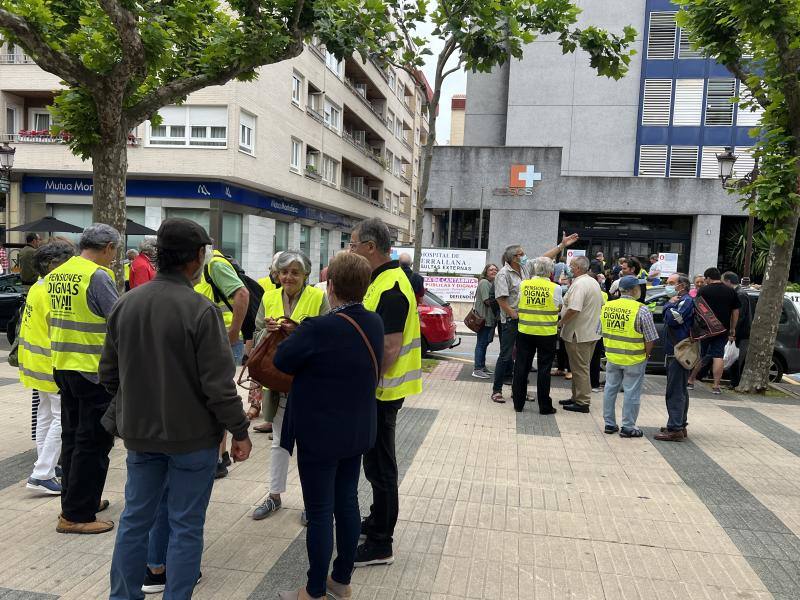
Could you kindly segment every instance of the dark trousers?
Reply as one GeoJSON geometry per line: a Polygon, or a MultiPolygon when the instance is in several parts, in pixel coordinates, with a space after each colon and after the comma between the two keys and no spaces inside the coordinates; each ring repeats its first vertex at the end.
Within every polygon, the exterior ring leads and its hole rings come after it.
{"type": "Polygon", "coordinates": [[[592,388],[599,388],[601,384],[600,379],[601,361],[604,351],[602,339],[600,339],[596,343],[590,364],[590,380],[592,388]]]}
{"type": "Polygon", "coordinates": [[[739,385],[744,366],[749,340],[739,340],[737,339],[735,343],[740,352],[739,357],[729,369],[730,386],[735,388],[739,385]]]}
{"type": "Polygon", "coordinates": [[[507,319],[505,323],[500,324],[501,335],[500,336],[500,353],[497,360],[495,368],[493,387],[493,392],[502,392],[503,381],[513,364],[513,352],[517,336],[518,320],[507,319]]]}
{"type": "Polygon", "coordinates": [[[566,350],[566,345],[564,341],[559,338],[557,342],[558,345],[557,350],[556,358],[557,362],[557,369],[561,371],[569,371],[570,369],[569,361],[568,356],[566,350]]]}
{"type": "Polygon", "coordinates": [[[668,420],[667,427],[669,431],[677,431],[686,428],[689,403],[689,398],[687,385],[690,371],[686,369],[676,360],[671,356],[667,356],[667,365],[666,404],[668,415],[668,420]]]}
{"type": "Polygon", "coordinates": [[[377,401],[377,432],[375,446],[364,455],[364,468],[365,476],[372,486],[373,500],[367,520],[367,537],[369,541],[379,545],[391,548],[394,530],[398,519],[399,509],[398,478],[398,470],[395,449],[395,435],[397,415],[405,399],[390,401],[377,401]]]}
{"type": "Polygon", "coordinates": [[[53,375],[61,391],[62,412],[62,469],[63,473],[61,503],[64,517],[71,522],[95,522],[109,466],[109,454],[113,444],[113,436],[106,431],[101,424],[101,420],[112,398],[101,385],[92,383],[78,372],[56,370],[53,375]]]}
{"type": "Polygon", "coordinates": [[[326,583],[333,549],[334,533],[334,516],[336,523],[336,540],[337,556],[333,563],[332,577],[335,581],[346,585],[350,583],[360,531],[360,517],[357,489],[361,466],[361,455],[340,459],[327,458],[323,455],[304,453],[302,446],[298,446],[298,469],[308,521],[306,546],[309,560],[308,579],[306,589],[311,598],[324,597],[326,593],[326,583]]]}
{"type": "Polygon", "coordinates": [[[527,394],[527,381],[532,365],[534,353],[537,357],[537,399],[540,412],[550,412],[553,406],[550,394],[551,379],[550,370],[555,357],[557,335],[544,336],[530,335],[518,332],[516,342],[517,354],[515,363],[512,390],[514,407],[518,412],[523,410],[527,394]]]}

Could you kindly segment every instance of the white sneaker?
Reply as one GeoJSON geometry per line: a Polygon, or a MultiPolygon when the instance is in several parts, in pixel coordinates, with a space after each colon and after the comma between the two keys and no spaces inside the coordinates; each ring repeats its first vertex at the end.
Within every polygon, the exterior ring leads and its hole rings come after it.
{"type": "Polygon", "coordinates": [[[592,388],[592,390],[591,391],[595,393],[599,393],[601,390],[602,389],[598,387],[596,388],[592,388]]]}
{"type": "Polygon", "coordinates": [[[490,379],[491,377],[489,374],[484,371],[480,369],[479,369],[472,371],[472,377],[482,379],[490,379]]]}

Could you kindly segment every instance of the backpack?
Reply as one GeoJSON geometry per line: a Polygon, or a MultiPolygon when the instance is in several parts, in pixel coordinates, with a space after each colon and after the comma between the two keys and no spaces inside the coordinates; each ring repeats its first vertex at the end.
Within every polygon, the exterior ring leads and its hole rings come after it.
{"type": "MultiPolygon", "coordinates": [[[[223,256],[234,269],[238,277],[249,293],[249,304],[241,329],[242,334],[245,341],[252,340],[254,335],[255,327],[255,321],[264,292],[263,288],[255,280],[248,276],[244,270],[232,256],[222,254],[223,256]]],[[[223,302],[232,313],[233,309],[228,298],[221,292],[214,282],[210,275],[209,267],[207,264],[204,268],[204,277],[206,282],[211,286],[214,296],[215,302],[223,302]]]]}
{"type": "Polygon", "coordinates": [[[690,337],[694,341],[702,340],[707,338],[716,337],[726,332],[726,328],[718,319],[704,299],[698,295],[694,299],[694,318],[690,333],[690,337]]]}

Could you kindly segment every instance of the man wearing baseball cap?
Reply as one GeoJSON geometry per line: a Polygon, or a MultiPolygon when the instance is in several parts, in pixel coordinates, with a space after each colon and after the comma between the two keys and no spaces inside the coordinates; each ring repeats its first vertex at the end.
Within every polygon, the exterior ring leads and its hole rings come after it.
{"type": "Polygon", "coordinates": [[[211,255],[211,239],[201,226],[190,220],[174,218],[163,221],[157,237],[157,275],[148,285],[135,288],[118,301],[108,320],[108,331],[99,369],[100,381],[114,397],[103,423],[107,430],[122,438],[128,453],[125,507],[121,517],[111,567],[111,600],[138,597],[145,575],[149,534],[163,497],[169,524],[166,583],[170,597],[189,598],[198,579],[203,545],[203,528],[218,457],[218,448],[225,429],[233,435],[231,453],[235,461],[247,460],[251,449],[247,421],[234,382],[234,368],[228,336],[219,309],[192,288],[211,255]],[[149,375],[143,378],[137,366],[147,356],[149,375]]]}

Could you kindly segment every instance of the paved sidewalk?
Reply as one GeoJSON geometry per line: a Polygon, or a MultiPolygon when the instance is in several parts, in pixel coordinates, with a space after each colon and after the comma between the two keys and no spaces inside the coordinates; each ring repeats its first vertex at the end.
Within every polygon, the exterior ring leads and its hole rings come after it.
{"type": "MultiPolygon", "coordinates": [[[[749,399],[729,392],[717,397],[702,388],[692,394],[688,442],[668,444],[652,441],[653,431],[665,423],[662,376],[647,377],[639,422],[647,431],[646,439],[623,439],[602,434],[601,394],[594,394],[590,415],[567,413],[542,418],[530,403],[522,415],[489,400],[490,384],[470,378],[471,364],[442,363],[426,379],[424,393],[407,401],[398,424],[398,449],[401,477],[401,507],[393,566],[355,570],[353,584],[357,600],[552,599],[798,599],[800,588],[800,402],[780,397],[749,399]]],[[[3,360],[0,366],[0,538],[0,599],[107,599],[109,563],[115,535],[69,536],[54,533],[60,500],[31,495],[23,486],[32,462],[28,393],[11,380],[16,374],[3,360]]],[[[303,580],[306,567],[304,530],[299,521],[302,502],[295,464],[291,466],[283,510],[267,520],[255,522],[248,515],[264,496],[269,454],[267,436],[254,434],[255,448],[250,460],[232,468],[229,478],[216,482],[207,519],[202,581],[194,598],[275,599],[279,589],[290,589],[303,580]]],[[[113,452],[105,496],[112,501],[109,517],[118,520],[125,480],[124,453],[119,442],[113,452]]],[[[555,378],[554,400],[568,398],[567,382],[555,378]]],[[[370,497],[362,479],[362,504],[370,497]]]]}

